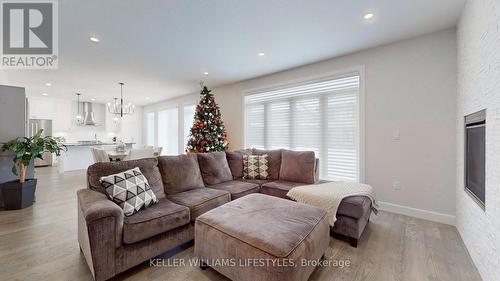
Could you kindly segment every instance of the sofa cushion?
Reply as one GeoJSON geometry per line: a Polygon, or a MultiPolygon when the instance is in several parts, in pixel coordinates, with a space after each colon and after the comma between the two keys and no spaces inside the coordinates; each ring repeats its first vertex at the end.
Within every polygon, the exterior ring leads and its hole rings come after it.
{"type": "Polygon", "coordinates": [[[154,236],[176,228],[189,223],[190,221],[190,212],[188,207],[176,204],[166,199],[161,199],[158,203],[144,210],[124,219],[123,228],[123,242],[127,244],[131,244],[154,236]]]}
{"type": "Polygon", "coordinates": [[[102,177],[101,178],[101,185],[105,188],[108,198],[118,205],[124,212],[124,216],[130,216],[142,209],[156,203],[158,200],[150,187],[147,180],[138,167],[119,173],[102,177]]]}
{"type": "Polygon", "coordinates": [[[223,190],[230,192],[231,196],[231,200],[233,200],[244,196],[253,193],[258,193],[261,187],[257,184],[250,183],[248,182],[238,181],[232,180],[234,181],[229,181],[225,182],[215,185],[208,186],[208,188],[223,190]]]}
{"type": "Polygon", "coordinates": [[[188,155],[170,156],[164,156],[158,157],[160,171],[166,194],[173,194],[190,190],[204,187],[203,181],[199,167],[196,154],[186,154],[188,155]]]}
{"type": "Polygon", "coordinates": [[[316,162],[315,155],[313,151],[297,151],[283,150],[282,153],[281,163],[281,167],[279,175],[279,179],[284,181],[297,182],[309,184],[313,184],[315,181],[315,170],[316,162]]]}
{"type": "Polygon", "coordinates": [[[269,178],[268,169],[268,154],[262,155],[243,155],[243,179],[260,179],[264,180],[269,178]]]}
{"type": "Polygon", "coordinates": [[[263,184],[261,187],[261,193],[277,197],[289,199],[286,195],[290,189],[295,188],[293,187],[304,185],[303,183],[293,182],[291,182],[279,180],[280,181],[275,181],[263,184]]]}
{"type": "Polygon", "coordinates": [[[155,158],[145,158],[147,159],[142,159],[126,161],[110,162],[102,162],[96,163],[88,167],[87,172],[88,187],[93,190],[106,194],[104,187],[102,187],[100,180],[101,177],[122,172],[137,167],[142,171],[156,197],[160,199],[165,197],[164,188],[158,166],[158,160],[155,158]]]}
{"type": "Polygon", "coordinates": [[[241,150],[230,152],[226,152],[226,158],[233,177],[233,179],[242,179],[243,177],[243,155],[247,155],[252,153],[253,152],[249,149],[245,149],[247,150],[241,150]]]}
{"type": "Polygon", "coordinates": [[[262,155],[267,154],[268,156],[268,169],[269,179],[274,180],[278,180],[279,178],[281,163],[281,159],[282,149],[274,150],[267,150],[253,149],[253,154],[256,155],[262,155]]]}
{"type": "Polygon", "coordinates": [[[226,203],[230,201],[231,197],[229,192],[222,190],[207,188],[198,188],[195,189],[179,193],[172,194],[167,196],[167,200],[168,199],[175,203],[188,207],[190,210],[191,221],[193,221],[200,215],[210,210],[226,203]]]}
{"type": "Polygon", "coordinates": [[[227,161],[225,152],[212,152],[210,153],[199,153],[197,154],[199,166],[203,180],[206,185],[214,185],[223,182],[227,181],[231,181],[233,178],[227,161]]]}
{"type": "Polygon", "coordinates": [[[368,197],[364,196],[352,196],[343,199],[340,204],[337,210],[337,216],[341,215],[350,217],[358,219],[362,217],[366,212],[371,212],[371,201],[368,197]]]}

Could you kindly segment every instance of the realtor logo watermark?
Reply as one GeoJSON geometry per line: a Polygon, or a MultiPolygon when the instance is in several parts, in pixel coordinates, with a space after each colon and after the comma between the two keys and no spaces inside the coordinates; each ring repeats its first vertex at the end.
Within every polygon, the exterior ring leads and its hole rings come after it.
{"type": "Polygon", "coordinates": [[[56,1],[1,1],[1,37],[2,41],[1,45],[1,68],[6,69],[57,69],[58,65],[58,9],[56,1]]]}

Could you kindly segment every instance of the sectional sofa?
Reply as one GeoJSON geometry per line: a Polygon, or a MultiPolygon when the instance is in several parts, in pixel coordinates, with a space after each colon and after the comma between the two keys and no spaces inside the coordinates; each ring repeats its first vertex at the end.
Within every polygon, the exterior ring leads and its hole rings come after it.
{"type": "MultiPolygon", "coordinates": [[[[219,152],[181,155],[117,162],[97,163],[90,166],[87,171],[88,188],[78,190],[78,242],[95,280],[106,280],[130,268],[194,239],[194,222],[197,217],[206,212],[230,201],[252,193],[259,193],[285,198],[288,191],[295,186],[318,183],[318,161],[312,152],[300,152],[285,150],[266,150],[248,149],[232,152],[219,152]],[[129,217],[124,216],[122,209],[107,198],[100,182],[101,177],[124,171],[138,166],[148,181],[159,202],[129,217]],[[255,180],[243,179],[243,158],[245,154],[268,154],[269,178],[265,180],[255,180]]],[[[338,210],[336,223],[332,230],[334,234],[350,239],[351,245],[355,246],[369,219],[371,204],[370,200],[364,197],[351,197],[343,200],[338,210]]]]}

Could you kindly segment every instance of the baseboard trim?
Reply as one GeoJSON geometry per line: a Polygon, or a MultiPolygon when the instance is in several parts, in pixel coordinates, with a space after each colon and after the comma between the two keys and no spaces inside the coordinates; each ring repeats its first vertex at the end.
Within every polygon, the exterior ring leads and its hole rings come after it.
{"type": "Polygon", "coordinates": [[[380,210],[399,214],[427,220],[446,224],[455,226],[455,222],[456,216],[425,210],[401,205],[385,202],[378,202],[380,210]]]}

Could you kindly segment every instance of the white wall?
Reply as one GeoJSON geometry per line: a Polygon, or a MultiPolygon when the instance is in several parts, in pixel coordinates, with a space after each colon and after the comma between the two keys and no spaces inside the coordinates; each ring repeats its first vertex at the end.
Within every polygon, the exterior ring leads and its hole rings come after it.
{"type": "Polygon", "coordinates": [[[457,135],[456,194],[457,218],[457,227],[467,247],[469,252],[484,280],[500,280],[500,147],[500,2],[496,0],[469,0],[464,9],[458,28],[458,76],[457,135]],[[464,116],[485,108],[487,109],[486,132],[486,208],[484,212],[464,191],[463,178],[464,171],[463,136],[464,116]]]}
{"type": "Polygon", "coordinates": [[[143,108],[139,106],[136,106],[134,114],[125,116],[121,121],[120,129],[117,133],[117,139],[121,139],[125,142],[133,142],[139,145],[144,144],[142,131],[143,132],[142,126],[143,124],[143,108]]]}
{"type": "Polygon", "coordinates": [[[365,151],[365,181],[375,187],[379,201],[391,203],[384,204],[383,208],[454,224],[455,206],[455,160],[456,72],[456,29],[451,29],[384,46],[258,78],[214,89],[216,101],[220,104],[227,130],[231,149],[244,148],[244,117],[243,92],[250,89],[261,88],[303,79],[307,77],[345,70],[357,66],[365,66],[365,151]],[[393,190],[392,185],[394,180],[401,181],[401,190],[393,190]],[[400,130],[400,141],[392,141],[394,130],[400,130]],[[409,209],[405,207],[417,208],[422,210],[409,209]]]}

